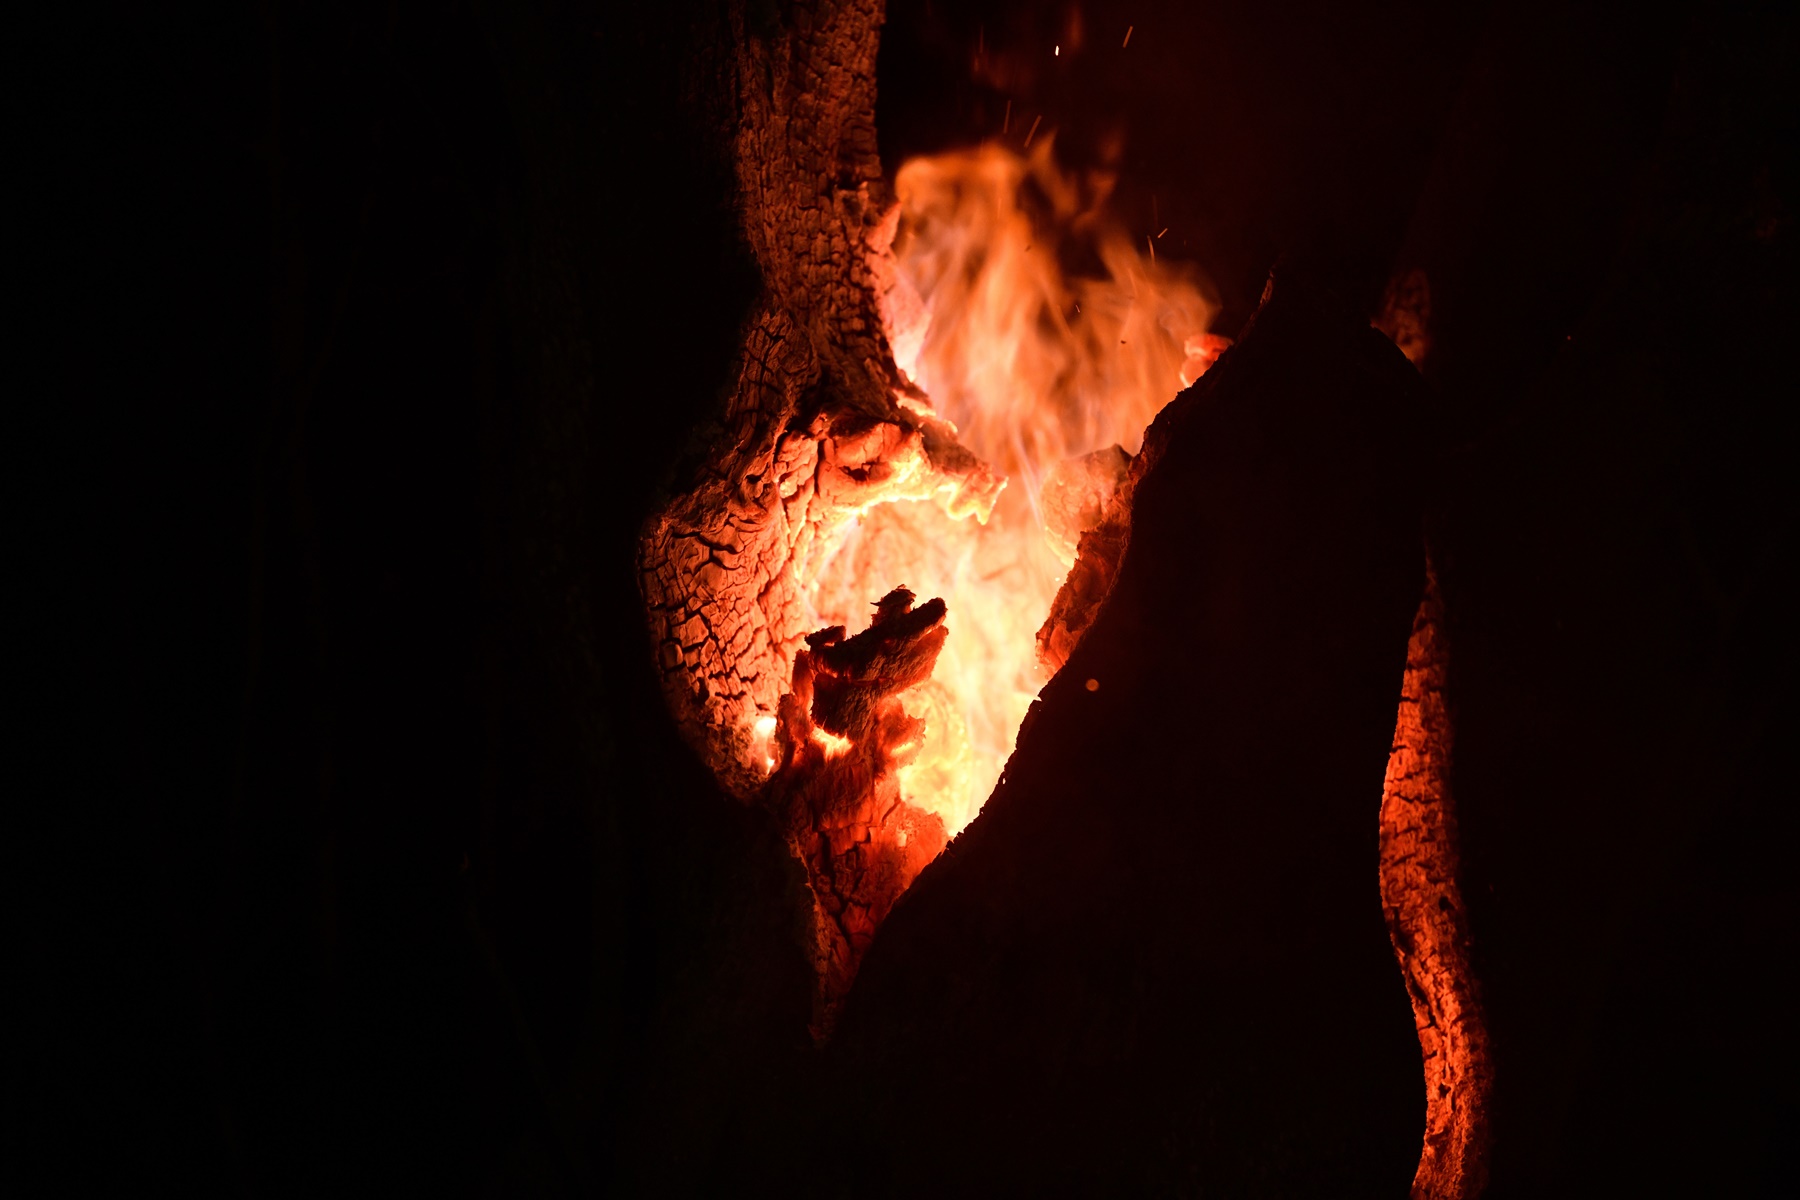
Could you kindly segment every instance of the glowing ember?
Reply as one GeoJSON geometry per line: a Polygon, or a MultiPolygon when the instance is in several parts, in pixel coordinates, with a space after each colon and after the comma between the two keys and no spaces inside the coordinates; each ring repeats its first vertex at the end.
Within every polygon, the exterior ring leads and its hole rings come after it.
{"type": "MultiPolygon", "coordinates": [[[[1055,166],[1048,137],[1025,158],[993,145],[906,163],[895,182],[900,209],[882,311],[898,365],[931,398],[906,397],[906,406],[950,421],[962,443],[1010,481],[985,524],[935,500],[903,500],[873,505],[847,525],[842,540],[806,582],[813,627],[866,625],[871,601],[899,585],[947,602],[949,636],[930,681],[901,696],[906,713],[923,723],[917,753],[898,772],[904,799],[940,818],[952,836],[972,820],[997,780],[1024,715],[1042,684],[1034,638],[1068,569],[1079,533],[1094,523],[1155,413],[1217,357],[1217,340],[1204,337],[1213,309],[1183,269],[1139,254],[1136,238],[1106,223],[1101,211],[1114,179],[1103,172],[1074,177],[1055,166]],[[1089,263],[1086,275],[1065,270],[1065,260],[1089,263]]],[[[764,715],[754,729],[764,747],[773,728],[764,715]]]]}

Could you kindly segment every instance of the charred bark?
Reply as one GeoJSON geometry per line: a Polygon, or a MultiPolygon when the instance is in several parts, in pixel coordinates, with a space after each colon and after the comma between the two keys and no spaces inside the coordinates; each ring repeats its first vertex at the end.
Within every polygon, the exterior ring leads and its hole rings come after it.
{"type": "Polygon", "coordinates": [[[1000,484],[921,403],[901,404],[914,390],[894,366],[879,309],[894,228],[883,192],[873,122],[875,52],[882,5],[876,0],[796,6],[789,28],[759,29],[741,4],[732,6],[727,75],[741,227],[762,276],[763,291],[750,316],[721,424],[707,431],[703,460],[644,530],[639,571],[666,695],[684,733],[735,794],[748,798],[767,777],[752,724],[775,713],[809,620],[800,593],[819,557],[852,513],[886,500],[940,497],[957,511],[985,512],[1000,484]]]}
{"type": "Polygon", "coordinates": [[[1381,916],[1376,796],[1393,729],[1393,700],[1423,571],[1410,430],[1421,383],[1401,355],[1353,310],[1293,279],[1279,276],[1241,343],[1158,417],[1132,487],[1130,532],[1109,595],[1028,718],[1006,776],[978,820],[917,880],[877,938],[846,1006],[834,1050],[858,1129],[882,1130],[878,1145],[859,1144],[864,1173],[902,1194],[936,1177],[1029,1190],[1193,1190],[1237,1196],[1312,1194],[1391,1196],[1404,1191],[1419,1159],[1419,1047],[1381,916]],[[980,1130],[978,1137],[945,1138],[940,1129],[980,1130]]]}
{"type": "Polygon", "coordinates": [[[1425,1066],[1426,1131],[1412,1193],[1416,1200],[1471,1200],[1485,1187],[1491,1069],[1486,1026],[1470,958],[1468,920],[1459,885],[1458,827],[1450,776],[1453,730],[1446,699],[1448,654],[1443,627],[1443,604],[1434,569],[1429,571],[1409,641],[1405,676],[1381,810],[1381,888],[1390,934],[1407,983],[1425,1066]]]}
{"type": "Polygon", "coordinates": [[[815,672],[858,641],[802,652],[811,617],[802,592],[852,517],[884,501],[935,499],[953,515],[986,518],[1004,481],[966,450],[896,365],[883,328],[882,304],[894,281],[891,245],[899,212],[885,197],[874,135],[874,73],[880,0],[823,1],[795,6],[782,25],[761,25],[751,7],[732,4],[722,66],[743,236],[761,273],[762,291],[748,320],[721,424],[707,431],[699,463],[646,525],[639,546],[639,575],[664,694],[682,732],[733,795],[775,808],[817,898],[813,957],[820,983],[812,1028],[822,1036],[876,922],[944,839],[943,826],[898,801],[892,729],[856,731],[848,755],[829,758],[812,745],[809,707],[815,672]],[[778,725],[786,742],[778,763],[769,737],[778,725]]]}

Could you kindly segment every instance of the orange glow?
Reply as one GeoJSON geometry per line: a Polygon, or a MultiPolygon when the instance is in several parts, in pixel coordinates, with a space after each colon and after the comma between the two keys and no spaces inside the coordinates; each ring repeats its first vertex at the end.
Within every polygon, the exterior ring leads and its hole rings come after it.
{"type": "MultiPolygon", "coordinates": [[[[1009,481],[987,520],[936,499],[902,499],[873,505],[849,521],[839,542],[804,582],[812,628],[867,626],[871,601],[898,586],[947,601],[949,638],[930,681],[904,694],[902,704],[924,729],[898,774],[904,800],[941,818],[952,836],[973,820],[998,778],[1028,707],[1042,685],[1034,638],[1068,569],[1081,528],[1092,524],[1155,413],[1216,358],[1218,341],[1203,336],[1214,310],[1189,272],[1140,252],[1141,238],[1111,225],[1102,210],[1114,180],[1104,172],[1075,176],[1056,166],[1048,136],[1025,157],[995,145],[909,161],[895,180],[899,209],[891,259],[876,277],[892,283],[879,299],[896,362],[925,395],[903,397],[903,405],[949,420],[966,446],[1009,481]],[[1065,269],[1064,260],[1088,264],[1080,275],[1065,269]]],[[[756,745],[766,747],[773,724],[766,714],[755,721],[756,745]]]]}
{"type": "Polygon", "coordinates": [[[853,742],[849,738],[840,736],[820,728],[815,727],[810,732],[810,737],[824,749],[827,757],[835,757],[842,754],[851,748],[853,742]]]}

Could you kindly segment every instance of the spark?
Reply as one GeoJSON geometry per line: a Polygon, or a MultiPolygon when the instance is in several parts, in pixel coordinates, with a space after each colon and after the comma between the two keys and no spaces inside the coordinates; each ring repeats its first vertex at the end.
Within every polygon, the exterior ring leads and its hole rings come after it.
{"type": "Polygon", "coordinates": [[[1030,130],[1026,136],[1024,142],[1024,146],[1029,147],[1041,120],[1041,113],[1034,120],[1030,130]]]}
{"type": "Polygon", "coordinates": [[[1134,27],[1135,26],[1128,26],[1122,45],[1122,49],[1128,47],[1134,27]]]}

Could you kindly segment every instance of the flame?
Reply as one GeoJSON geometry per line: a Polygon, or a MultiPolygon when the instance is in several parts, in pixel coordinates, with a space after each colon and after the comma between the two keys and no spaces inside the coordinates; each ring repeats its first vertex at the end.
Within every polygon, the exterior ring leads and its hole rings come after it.
{"type": "Polygon", "coordinates": [[[774,753],[774,735],[778,722],[774,715],[762,715],[755,718],[752,723],[752,746],[754,752],[763,764],[766,771],[773,772],[777,765],[777,759],[774,753]]]}
{"type": "Polygon", "coordinates": [[[988,522],[953,517],[934,501],[895,501],[859,514],[808,585],[815,626],[866,626],[870,600],[899,585],[947,601],[950,636],[930,682],[905,694],[902,705],[925,729],[898,776],[906,801],[941,817],[952,836],[972,821],[1000,776],[1020,724],[1041,684],[1034,639],[1066,574],[1077,529],[1056,497],[1087,487],[1083,471],[1097,479],[1078,520],[1090,524],[1111,488],[1104,476],[1136,451],[1155,413],[1216,358],[1218,341],[1204,333],[1214,310],[1189,271],[1139,253],[1139,241],[1108,221],[1103,210],[1113,177],[1099,172],[1079,176],[1058,168],[1047,137],[1026,157],[995,145],[908,161],[898,173],[894,284],[881,301],[897,364],[928,397],[932,413],[954,424],[963,443],[1009,479],[988,522]]]}

